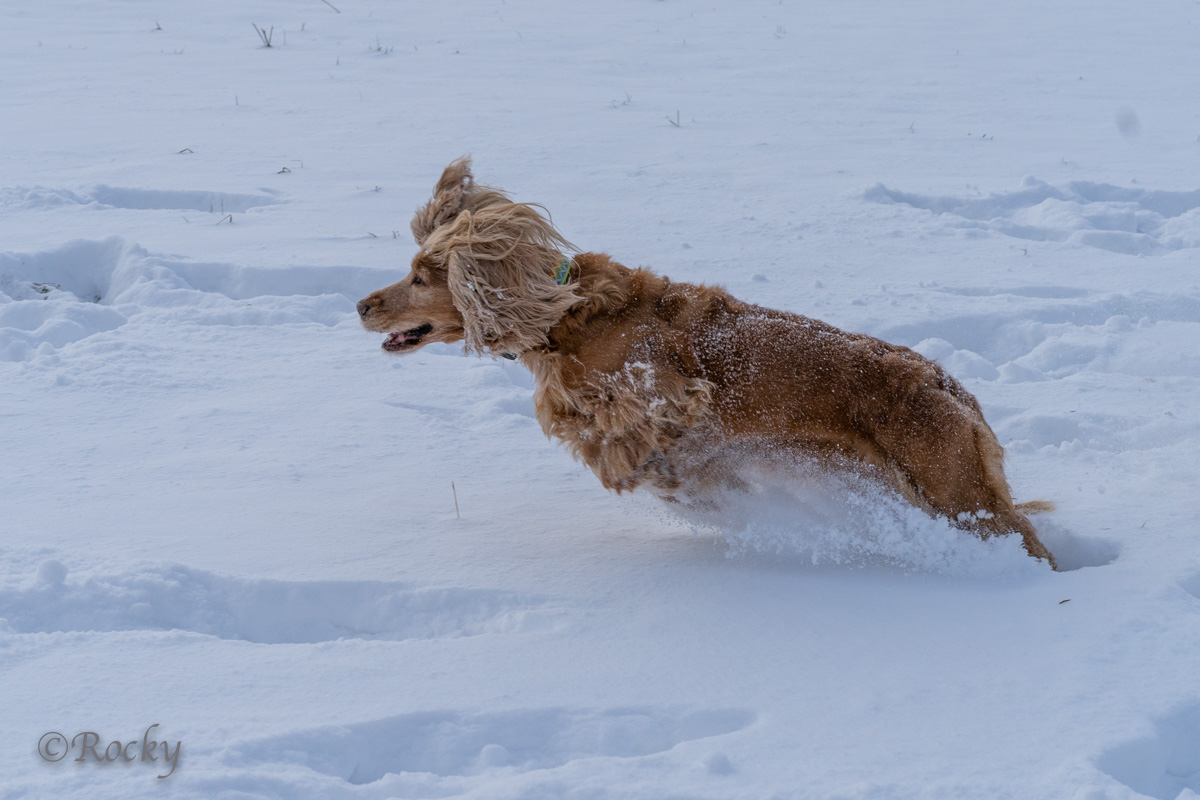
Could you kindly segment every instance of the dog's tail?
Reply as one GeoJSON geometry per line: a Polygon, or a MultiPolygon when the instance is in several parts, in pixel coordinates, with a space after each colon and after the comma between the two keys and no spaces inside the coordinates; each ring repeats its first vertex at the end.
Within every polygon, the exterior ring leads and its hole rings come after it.
{"type": "Polygon", "coordinates": [[[1031,515],[1050,512],[1056,509],[1055,502],[1039,500],[1040,501],[1029,501],[1016,504],[1017,511],[1027,515],[1031,515]]]}

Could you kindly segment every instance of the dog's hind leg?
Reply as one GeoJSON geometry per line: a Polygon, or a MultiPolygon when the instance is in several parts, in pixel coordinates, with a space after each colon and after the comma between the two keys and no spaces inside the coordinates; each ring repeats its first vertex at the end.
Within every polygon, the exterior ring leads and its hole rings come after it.
{"type": "Polygon", "coordinates": [[[1010,513],[994,514],[991,518],[979,520],[978,527],[981,533],[992,534],[1007,534],[1011,532],[1019,533],[1022,537],[1025,550],[1034,558],[1045,559],[1054,571],[1058,569],[1054,557],[1040,540],[1033,525],[1024,514],[1014,508],[1010,513]]]}
{"type": "Polygon", "coordinates": [[[911,481],[924,502],[919,504],[982,536],[1013,533],[1020,534],[1027,552],[1035,558],[1044,559],[1054,568],[1054,558],[1038,537],[1035,528],[1014,504],[1003,470],[1003,450],[981,416],[948,393],[935,391],[915,395],[898,404],[890,418],[876,429],[874,438],[887,455],[911,481]]]}
{"type": "MultiPolygon", "coordinates": [[[[996,533],[1016,532],[1022,536],[1024,548],[1034,558],[1047,560],[1052,569],[1057,570],[1057,565],[1053,556],[1037,536],[1036,530],[1023,511],[1022,507],[1014,504],[1003,468],[1003,450],[989,426],[980,418],[974,425],[974,438],[986,484],[994,498],[991,519],[980,520],[981,532],[996,533]]],[[[1031,513],[1053,509],[1053,504],[1033,503],[1024,504],[1031,513]]]]}

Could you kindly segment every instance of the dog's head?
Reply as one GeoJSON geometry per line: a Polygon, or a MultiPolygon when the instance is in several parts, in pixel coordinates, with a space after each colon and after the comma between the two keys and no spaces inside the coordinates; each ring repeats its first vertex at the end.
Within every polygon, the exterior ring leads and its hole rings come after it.
{"type": "Polygon", "coordinates": [[[363,326],[369,330],[388,333],[382,348],[393,353],[411,352],[428,343],[465,341],[468,350],[495,355],[518,354],[547,343],[547,332],[579,298],[571,281],[562,279],[562,265],[570,259],[563,253],[574,249],[533,205],[512,203],[501,191],[475,185],[465,157],[449,165],[435,188],[434,199],[417,211],[411,226],[420,249],[413,260],[411,273],[399,282],[369,295],[357,304],[363,326]]]}

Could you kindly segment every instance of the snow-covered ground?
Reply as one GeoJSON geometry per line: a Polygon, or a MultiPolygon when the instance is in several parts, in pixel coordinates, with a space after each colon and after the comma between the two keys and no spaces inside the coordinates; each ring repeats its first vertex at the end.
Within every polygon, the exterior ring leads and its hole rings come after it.
{"type": "Polygon", "coordinates": [[[1200,794],[1200,409],[1200,47],[1200,6],[1193,2],[828,3],[485,0],[463,4],[336,0],[56,2],[0,3],[0,797],[123,798],[869,798],[1170,799],[1200,794]],[[357,324],[354,301],[404,274],[414,250],[407,223],[447,161],[472,152],[478,177],[546,207],[571,241],[684,280],[722,283],[738,296],[907,344],[947,365],[978,397],[1003,444],[1017,499],[1054,499],[1059,510],[1035,519],[1065,570],[1054,575],[1007,540],[982,543],[896,506],[811,487],[781,488],[730,512],[721,530],[691,528],[646,498],[612,496],[538,429],[526,370],[438,345],[396,360],[357,324]],[[76,762],[86,736],[58,763],[39,756],[90,730],[99,756],[116,740],[118,763],[76,762]]]}

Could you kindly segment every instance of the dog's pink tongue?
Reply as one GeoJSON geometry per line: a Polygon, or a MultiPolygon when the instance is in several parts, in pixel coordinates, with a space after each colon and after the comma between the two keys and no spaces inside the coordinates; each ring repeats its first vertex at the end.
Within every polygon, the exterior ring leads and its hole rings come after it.
{"type": "Polygon", "coordinates": [[[408,338],[404,332],[391,332],[382,343],[382,347],[387,350],[399,350],[404,348],[409,342],[408,338]]]}
{"type": "Polygon", "coordinates": [[[432,325],[427,323],[414,328],[404,331],[389,333],[383,344],[383,348],[391,350],[399,350],[418,345],[425,334],[429,333],[432,329],[432,325]]]}

